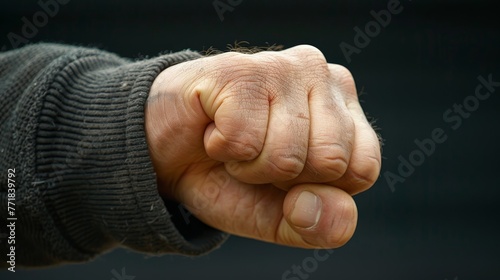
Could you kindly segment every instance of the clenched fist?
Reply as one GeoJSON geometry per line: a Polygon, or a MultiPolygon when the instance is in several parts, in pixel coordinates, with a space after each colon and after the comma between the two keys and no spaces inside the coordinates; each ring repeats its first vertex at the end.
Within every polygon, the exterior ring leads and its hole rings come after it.
{"type": "Polygon", "coordinates": [[[307,248],[331,248],[341,246],[352,237],[357,221],[357,208],[351,196],[367,189],[377,180],[381,166],[381,156],[378,138],[368,122],[358,101],[355,85],[350,72],[341,66],[327,63],[321,52],[312,46],[299,46],[278,52],[262,52],[250,55],[231,52],[186,62],[168,68],[158,76],[152,86],[146,110],[146,133],[151,156],[158,180],[158,188],[161,195],[180,202],[200,220],[213,227],[233,234],[285,245],[307,248]]]}

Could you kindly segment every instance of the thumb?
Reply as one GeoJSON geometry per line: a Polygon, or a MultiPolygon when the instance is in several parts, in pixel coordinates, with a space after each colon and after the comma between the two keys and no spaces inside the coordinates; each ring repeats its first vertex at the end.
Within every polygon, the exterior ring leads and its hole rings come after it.
{"type": "Polygon", "coordinates": [[[253,185],[240,182],[229,175],[221,164],[210,169],[208,173],[201,174],[197,176],[186,176],[177,189],[176,198],[186,206],[198,219],[211,226],[225,232],[240,236],[289,246],[305,248],[333,248],[341,246],[348,241],[353,234],[356,226],[357,212],[354,201],[345,191],[329,186],[307,184],[295,186],[288,193],[271,185],[253,185]]]}
{"type": "Polygon", "coordinates": [[[356,205],[352,197],[343,190],[328,185],[314,184],[303,184],[294,186],[287,194],[284,201],[283,208],[285,222],[280,225],[277,236],[282,239],[277,242],[284,244],[291,244],[294,246],[310,248],[335,248],[343,245],[353,236],[357,222],[357,210],[356,205]]]}

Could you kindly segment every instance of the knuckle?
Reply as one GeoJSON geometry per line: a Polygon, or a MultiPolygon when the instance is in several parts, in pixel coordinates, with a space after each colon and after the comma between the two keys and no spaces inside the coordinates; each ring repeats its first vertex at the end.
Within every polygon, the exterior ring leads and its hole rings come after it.
{"type": "Polygon", "coordinates": [[[315,81],[320,81],[329,76],[330,72],[326,58],[318,48],[310,45],[300,45],[284,51],[277,57],[281,63],[280,66],[289,66],[284,69],[294,69],[292,70],[297,76],[297,78],[303,78],[304,76],[315,81]]]}
{"type": "Polygon", "coordinates": [[[260,145],[254,141],[251,141],[250,136],[245,134],[239,134],[241,135],[230,137],[226,137],[224,145],[229,152],[234,155],[239,159],[244,160],[251,160],[256,158],[260,153],[260,145]]]}
{"type": "Polygon", "coordinates": [[[309,60],[310,59],[314,60],[315,61],[326,64],[326,59],[322,52],[317,48],[313,46],[309,45],[301,45],[296,47],[297,52],[302,55],[309,60]]]}
{"type": "Polygon", "coordinates": [[[338,79],[343,81],[346,83],[350,83],[354,84],[354,79],[352,74],[349,69],[348,69],[344,66],[337,64],[333,64],[330,69],[335,75],[338,79]]]}
{"type": "Polygon", "coordinates": [[[217,66],[213,74],[215,79],[223,84],[226,84],[235,80],[243,78],[251,77],[256,70],[257,72],[260,68],[257,61],[250,56],[246,54],[236,53],[230,52],[232,53],[225,53],[215,57],[218,59],[213,63],[217,66]]]}
{"type": "Polygon", "coordinates": [[[300,58],[296,64],[297,69],[300,69],[301,75],[303,79],[305,79],[308,90],[315,88],[322,88],[330,79],[331,74],[329,68],[326,58],[320,50],[312,46],[299,46],[300,53],[299,51],[300,58]]]}
{"type": "Polygon", "coordinates": [[[331,144],[333,145],[324,146],[315,148],[311,153],[312,158],[310,159],[312,167],[317,174],[321,177],[329,178],[327,180],[335,180],[343,176],[347,169],[349,164],[349,153],[346,148],[345,148],[339,144],[331,144]]]}
{"type": "Polygon", "coordinates": [[[356,163],[352,165],[352,166],[348,172],[352,186],[361,191],[365,190],[371,187],[378,179],[381,165],[380,164],[380,159],[376,157],[372,156],[366,156],[363,160],[356,163]]]}
{"type": "Polygon", "coordinates": [[[284,181],[294,179],[300,175],[304,167],[305,161],[298,155],[287,153],[271,156],[268,160],[268,169],[272,178],[276,181],[284,181]]]}
{"type": "Polygon", "coordinates": [[[301,68],[308,72],[310,72],[313,77],[316,77],[321,79],[327,77],[329,74],[329,69],[328,64],[326,58],[320,50],[315,47],[307,45],[303,45],[298,47],[301,58],[301,68]]]}
{"type": "Polygon", "coordinates": [[[233,55],[230,62],[222,62],[222,66],[216,74],[216,78],[225,90],[226,96],[231,96],[237,99],[255,103],[255,101],[262,102],[274,97],[277,93],[281,80],[286,76],[285,72],[289,68],[282,62],[274,62],[281,59],[275,58],[272,60],[264,60],[260,59],[255,56],[246,54],[233,55]],[[226,68],[223,64],[229,64],[226,68]]]}
{"type": "Polygon", "coordinates": [[[285,81],[287,76],[293,75],[294,71],[295,72],[293,59],[288,55],[282,53],[276,52],[266,52],[257,54],[253,57],[258,65],[259,66],[256,72],[257,73],[275,82],[282,83],[285,81]]]}
{"type": "Polygon", "coordinates": [[[346,91],[345,93],[352,96],[352,95],[357,97],[355,81],[353,76],[351,72],[345,67],[341,65],[336,64],[330,66],[330,71],[337,85],[338,85],[346,91]]]}

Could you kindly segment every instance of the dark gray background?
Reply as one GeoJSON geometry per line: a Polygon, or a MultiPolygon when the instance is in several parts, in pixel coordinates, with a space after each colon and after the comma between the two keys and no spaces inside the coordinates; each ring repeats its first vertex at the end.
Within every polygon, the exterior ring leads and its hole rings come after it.
{"type": "MultiPolygon", "coordinates": [[[[366,92],[362,97],[364,109],[376,119],[385,140],[382,174],[388,171],[397,173],[400,155],[406,158],[416,147],[414,140],[428,138],[434,128],[442,128],[448,137],[445,143],[437,145],[435,152],[402,183],[398,183],[392,193],[383,175],[372,189],[355,197],[359,210],[359,225],[353,239],[345,246],[337,250],[313,272],[309,274],[308,279],[500,279],[499,202],[500,195],[498,177],[500,88],[486,100],[455,130],[442,118],[444,112],[474,93],[480,75],[500,81],[498,11],[492,5],[493,1],[401,1],[404,11],[393,16],[391,23],[348,63],[338,46],[342,42],[353,43],[355,25],[362,28],[371,20],[370,11],[386,8],[387,1],[261,1],[244,0],[230,12],[225,13],[221,22],[210,0],[206,1],[122,1],[72,0],[38,32],[31,42],[48,41],[98,47],[131,58],[154,56],[160,52],[185,49],[202,50],[212,46],[222,49],[236,40],[247,40],[253,45],[282,44],[286,47],[302,44],[311,44],[322,50],[329,61],[347,66],[353,73],[359,90],[366,92]]],[[[312,251],[288,248],[236,237],[232,237],[221,249],[201,258],[170,256],[148,258],[126,250],[116,250],[90,263],[39,270],[20,271],[15,273],[0,272],[0,279],[113,279],[112,269],[120,272],[122,268],[136,279],[281,279],[284,271],[314,255],[312,251]]],[[[10,32],[21,34],[22,17],[30,18],[40,8],[36,1],[1,1],[0,6],[0,47],[12,48],[6,36],[10,32]]]]}

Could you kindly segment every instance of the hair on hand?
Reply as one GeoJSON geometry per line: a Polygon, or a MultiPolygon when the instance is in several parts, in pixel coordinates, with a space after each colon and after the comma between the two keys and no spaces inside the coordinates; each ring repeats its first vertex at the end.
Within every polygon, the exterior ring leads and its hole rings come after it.
{"type": "Polygon", "coordinates": [[[245,54],[252,54],[257,53],[263,51],[279,51],[284,49],[284,45],[278,45],[274,44],[269,46],[250,46],[249,42],[245,41],[235,41],[234,44],[227,44],[225,52],[217,49],[218,48],[211,47],[201,52],[205,56],[210,56],[220,54],[226,52],[237,52],[245,54]]]}

